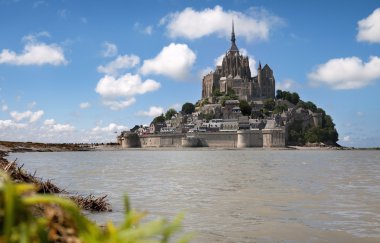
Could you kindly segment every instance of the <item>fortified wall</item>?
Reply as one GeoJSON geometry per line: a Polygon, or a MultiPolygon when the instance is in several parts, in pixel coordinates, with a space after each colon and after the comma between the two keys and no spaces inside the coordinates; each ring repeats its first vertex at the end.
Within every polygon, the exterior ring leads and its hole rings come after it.
{"type": "Polygon", "coordinates": [[[121,144],[123,148],[149,148],[172,147],[199,147],[222,148],[237,148],[260,147],[285,147],[285,131],[281,128],[276,129],[265,129],[261,130],[257,129],[253,130],[242,130],[227,132],[206,132],[198,133],[176,134],[154,134],[138,136],[124,136],[120,137],[121,144]]]}

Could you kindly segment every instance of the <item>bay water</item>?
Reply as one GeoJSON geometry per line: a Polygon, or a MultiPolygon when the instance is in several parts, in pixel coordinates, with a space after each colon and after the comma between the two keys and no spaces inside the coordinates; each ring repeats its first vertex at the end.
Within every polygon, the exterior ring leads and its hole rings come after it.
{"type": "Polygon", "coordinates": [[[107,213],[96,213],[88,215],[100,224],[104,224],[108,219],[118,224],[123,220],[123,195],[128,194],[133,208],[149,212],[148,220],[160,217],[173,218],[178,212],[185,212],[184,228],[186,232],[195,232],[194,242],[380,242],[380,151],[293,150],[238,149],[228,150],[211,149],[155,150],[130,150],[77,152],[14,153],[10,155],[9,160],[17,158],[19,164],[24,164],[24,168],[42,178],[49,179],[67,191],[87,195],[91,193],[98,196],[106,195],[114,211],[107,213]]]}

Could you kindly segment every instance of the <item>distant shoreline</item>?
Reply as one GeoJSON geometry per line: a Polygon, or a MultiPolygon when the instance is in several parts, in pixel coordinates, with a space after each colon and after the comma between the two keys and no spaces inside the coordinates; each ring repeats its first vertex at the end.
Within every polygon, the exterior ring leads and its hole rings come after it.
{"type": "Polygon", "coordinates": [[[366,148],[345,147],[329,146],[289,146],[282,148],[246,148],[242,149],[236,148],[212,147],[189,148],[178,147],[158,147],[136,148],[123,148],[119,145],[111,144],[80,144],[58,143],[48,143],[26,142],[0,141],[0,157],[4,156],[3,152],[4,153],[17,152],[64,152],[87,151],[146,151],[153,150],[151,151],[163,150],[167,151],[174,150],[184,150],[188,151],[193,150],[245,150],[249,149],[260,150],[266,150],[270,151],[275,150],[322,150],[380,150],[380,147],[366,148]]]}

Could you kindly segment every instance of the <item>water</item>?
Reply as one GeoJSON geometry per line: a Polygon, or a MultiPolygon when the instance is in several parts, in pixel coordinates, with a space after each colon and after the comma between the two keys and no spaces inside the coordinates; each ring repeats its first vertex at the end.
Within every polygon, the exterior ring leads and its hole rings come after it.
{"type": "Polygon", "coordinates": [[[162,216],[171,218],[181,211],[186,211],[185,230],[196,232],[197,236],[193,242],[357,242],[380,242],[380,151],[309,151],[248,149],[244,150],[176,150],[170,151],[150,150],[42,153],[22,153],[12,154],[10,159],[18,158],[19,163],[32,172],[36,170],[39,177],[54,179],[55,183],[68,190],[82,194],[108,195],[114,212],[91,214],[92,218],[101,224],[109,219],[121,223],[123,210],[123,194],[128,193],[134,208],[148,211],[151,218],[162,216]]]}

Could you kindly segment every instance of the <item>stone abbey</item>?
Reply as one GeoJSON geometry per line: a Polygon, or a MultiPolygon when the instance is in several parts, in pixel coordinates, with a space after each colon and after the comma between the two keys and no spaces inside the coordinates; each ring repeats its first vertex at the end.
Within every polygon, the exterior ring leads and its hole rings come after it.
{"type": "Polygon", "coordinates": [[[257,76],[253,77],[251,75],[248,56],[244,56],[240,53],[236,43],[234,28],[234,24],[232,22],[231,46],[224,56],[221,66],[217,66],[214,72],[212,72],[203,77],[202,84],[202,99],[207,99],[211,102],[216,91],[226,95],[231,89],[239,98],[239,100],[244,100],[248,102],[270,98],[275,99],[275,81],[272,70],[267,64],[262,68],[260,62],[257,71],[257,76]]]}

